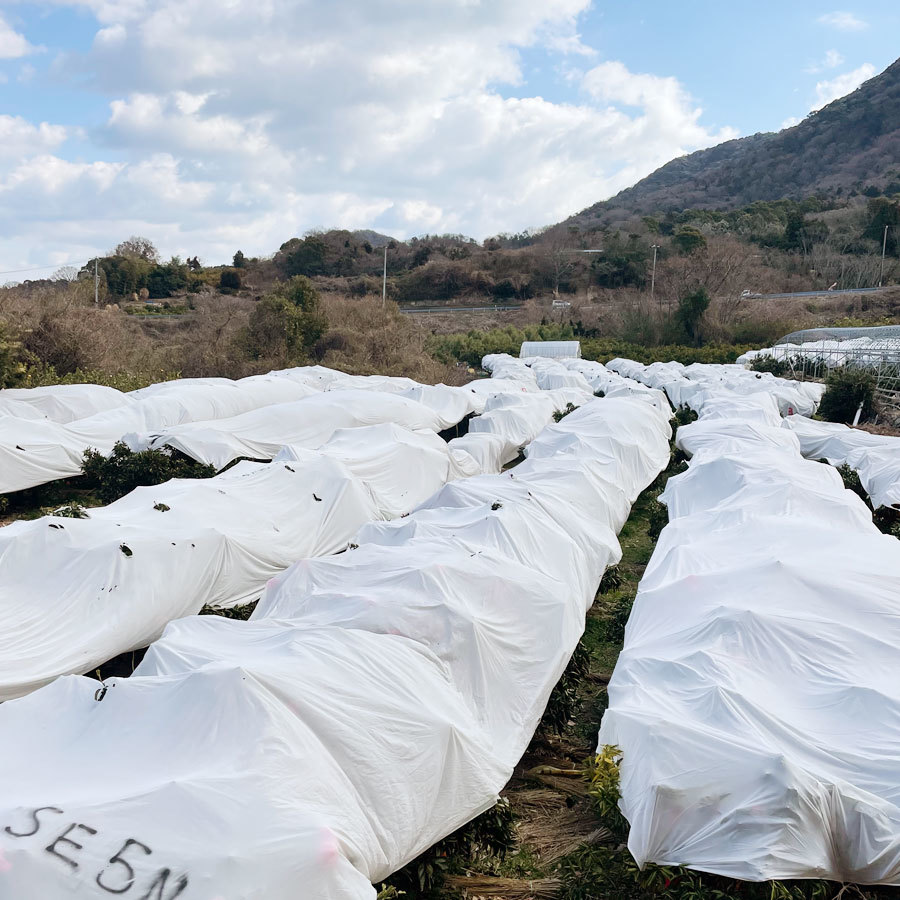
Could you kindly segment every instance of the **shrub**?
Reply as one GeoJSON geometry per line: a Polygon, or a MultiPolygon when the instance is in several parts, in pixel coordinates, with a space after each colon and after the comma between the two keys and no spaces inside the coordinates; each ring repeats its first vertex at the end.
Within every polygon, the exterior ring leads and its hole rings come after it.
{"type": "Polygon", "coordinates": [[[566,405],[565,409],[556,411],[553,415],[554,421],[558,423],[563,418],[575,410],[576,406],[570,402],[566,405]]]}
{"type": "Polygon", "coordinates": [[[315,345],[328,329],[327,319],[321,307],[318,291],[306,277],[299,274],[286,283],[280,284],[269,294],[257,303],[250,315],[248,326],[242,334],[241,341],[246,352],[254,359],[283,359],[289,361],[301,361],[307,358],[315,345]]]}
{"type": "Polygon", "coordinates": [[[767,372],[779,377],[783,377],[790,372],[790,364],[784,360],[779,360],[769,356],[761,356],[752,360],[749,367],[752,371],[759,372],[767,372]]]}
{"type": "Polygon", "coordinates": [[[89,515],[84,506],[76,501],[71,503],[54,509],[51,514],[58,517],[64,517],[82,519],[89,518],[89,515]]]}
{"type": "Polygon", "coordinates": [[[221,271],[219,282],[219,287],[222,292],[226,293],[238,290],[242,287],[242,282],[240,273],[237,268],[226,268],[221,271]]]}
{"type": "Polygon", "coordinates": [[[578,684],[586,678],[590,670],[590,654],[584,643],[579,642],[565,670],[551,693],[539,726],[540,731],[551,731],[562,734],[573,717],[578,701],[578,684]]]}
{"type": "Polygon", "coordinates": [[[602,638],[604,642],[620,645],[624,642],[625,630],[630,615],[635,597],[629,594],[623,596],[613,596],[612,599],[598,600],[598,608],[602,610],[602,617],[599,621],[602,638]]]}
{"type": "Polygon", "coordinates": [[[617,746],[605,745],[594,759],[588,771],[590,785],[588,792],[601,821],[615,836],[622,838],[628,834],[629,827],[618,806],[620,795],[620,780],[619,765],[623,754],[617,746]]]}
{"type": "Polygon", "coordinates": [[[31,387],[65,384],[100,384],[126,392],[146,387],[152,384],[173,380],[181,377],[180,373],[172,371],[144,372],[135,372],[123,371],[114,373],[93,369],[77,369],[72,372],[60,375],[53,366],[29,367],[26,373],[24,386],[31,387]]]}
{"type": "Polygon", "coordinates": [[[622,586],[623,580],[621,572],[618,565],[614,565],[606,569],[601,579],[599,590],[599,594],[605,594],[617,590],[622,586]]]}
{"type": "Polygon", "coordinates": [[[662,531],[669,521],[667,507],[656,499],[652,504],[648,516],[648,525],[647,534],[654,542],[658,539],[662,531]]]}
{"type": "Polygon", "coordinates": [[[826,390],[818,409],[819,416],[828,421],[848,424],[852,422],[861,404],[862,406],[861,420],[866,420],[872,415],[874,407],[875,376],[867,370],[850,366],[841,366],[830,371],[825,379],[826,390]]]}
{"type": "Polygon", "coordinates": [[[514,815],[506,798],[501,798],[497,804],[439,842],[401,869],[394,873],[382,888],[385,896],[407,895],[425,900],[442,896],[441,889],[445,876],[458,871],[478,859],[495,858],[502,861],[515,844],[514,815]]]}
{"type": "Polygon", "coordinates": [[[192,460],[176,452],[169,453],[158,450],[132,451],[122,442],[117,442],[109,458],[96,450],[89,449],[85,451],[82,470],[88,485],[104,503],[109,503],[129,493],[137,487],[159,484],[174,478],[207,478],[216,474],[215,468],[192,460]]]}
{"type": "Polygon", "coordinates": [[[443,362],[461,361],[475,367],[480,366],[482,357],[490,353],[506,353],[517,356],[523,340],[574,340],[574,331],[571,325],[548,324],[537,326],[526,326],[523,330],[512,326],[484,331],[472,330],[465,334],[435,335],[428,341],[427,348],[434,357],[443,362]]]}
{"type": "Polygon", "coordinates": [[[676,427],[678,427],[692,423],[698,419],[698,414],[691,407],[682,404],[676,409],[673,417],[675,421],[676,427]]]}
{"type": "MultiPolygon", "coordinates": [[[[874,523],[878,529],[884,533],[900,538],[900,511],[889,507],[881,507],[872,513],[874,523]]],[[[845,489],[852,491],[862,499],[870,510],[873,508],[869,497],[861,482],[858,472],[845,463],[836,467],[843,481],[845,489]]],[[[823,459],[819,461],[827,465],[827,460],[823,459]]]]}

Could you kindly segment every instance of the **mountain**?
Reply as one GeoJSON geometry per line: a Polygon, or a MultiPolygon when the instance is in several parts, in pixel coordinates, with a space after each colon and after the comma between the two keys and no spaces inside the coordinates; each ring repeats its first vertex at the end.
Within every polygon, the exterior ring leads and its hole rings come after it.
{"type": "Polygon", "coordinates": [[[879,75],[865,82],[855,91],[810,114],[800,124],[775,133],[761,133],[730,141],[673,160],[630,188],[573,216],[567,223],[584,225],[625,219],[628,215],[697,208],[731,209],[759,201],[771,201],[784,198],[799,199],[818,193],[841,196],[868,188],[882,190],[889,185],[900,192],[900,59],[879,75]]]}

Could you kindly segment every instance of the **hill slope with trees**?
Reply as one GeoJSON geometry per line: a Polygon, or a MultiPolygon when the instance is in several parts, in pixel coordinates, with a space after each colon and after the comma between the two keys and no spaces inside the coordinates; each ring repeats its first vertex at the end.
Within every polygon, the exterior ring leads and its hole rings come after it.
{"type": "Polygon", "coordinates": [[[815,193],[838,197],[860,194],[891,194],[900,192],[900,59],[877,76],[867,81],[855,91],[811,113],[799,125],[774,133],[762,133],[731,141],[673,160],[630,188],[571,217],[566,224],[584,225],[622,220],[625,215],[702,208],[732,209],[758,202],[804,198],[815,193]]]}

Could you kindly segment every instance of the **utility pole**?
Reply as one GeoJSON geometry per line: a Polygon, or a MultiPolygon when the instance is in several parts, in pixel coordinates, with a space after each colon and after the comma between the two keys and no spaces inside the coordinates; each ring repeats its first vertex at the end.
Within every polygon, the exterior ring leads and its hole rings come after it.
{"type": "Polygon", "coordinates": [[[99,306],[99,302],[98,287],[99,283],[98,274],[98,260],[95,256],[94,279],[94,292],[95,306],[99,306]]]}
{"type": "Polygon", "coordinates": [[[386,285],[387,263],[387,244],[385,244],[384,251],[383,285],[382,304],[382,309],[386,308],[385,307],[386,301],[386,285]]]}
{"type": "Polygon", "coordinates": [[[885,258],[886,242],[889,225],[884,226],[882,255],[881,260],[881,270],[879,283],[878,287],[882,287],[883,282],[885,258]]]}
{"type": "Polygon", "coordinates": [[[653,256],[651,280],[651,302],[653,302],[655,291],[655,273],[657,258],[657,252],[660,246],[655,244],[652,246],[653,252],[653,256]]]}

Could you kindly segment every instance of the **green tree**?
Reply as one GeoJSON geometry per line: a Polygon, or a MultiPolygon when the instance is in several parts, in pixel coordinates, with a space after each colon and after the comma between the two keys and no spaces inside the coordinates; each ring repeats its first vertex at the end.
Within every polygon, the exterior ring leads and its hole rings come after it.
{"type": "Polygon", "coordinates": [[[881,246],[885,235],[885,226],[888,226],[886,246],[886,252],[891,255],[898,255],[900,251],[900,211],[900,204],[884,198],[877,198],[869,201],[867,207],[867,224],[864,235],[865,237],[875,241],[881,246]]]}
{"type": "Polygon", "coordinates": [[[236,268],[245,268],[247,265],[246,257],[241,250],[237,250],[233,257],[233,266],[236,268]]]}
{"type": "Polygon", "coordinates": [[[682,298],[675,313],[675,319],[683,330],[688,341],[692,344],[697,345],[701,344],[701,324],[702,318],[710,303],[710,298],[705,288],[701,287],[682,298]]]}
{"type": "MultiPolygon", "coordinates": [[[[110,296],[123,297],[139,292],[142,288],[147,287],[150,273],[154,269],[154,264],[140,257],[134,256],[121,256],[115,255],[98,260],[102,276],[101,280],[105,280],[107,291],[110,296]]],[[[91,261],[82,271],[88,277],[93,278],[93,265],[91,261]]]]}
{"type": "Polygon", "coordinates": [[[630,235],[626,241],[619,232],[614,232],[603,238],[604,252],[592,256],[591,268],[594,282],[602,287],[613,288],[642,285],[646,278],[649,260],[653,256],[649,246],[636,235],[630,235]]]}
{"type": "Polygon", "coordinates": [[[220,272],[219,286],[220,290],[225,293],[229,293],[238,290],[242,287],[242,283],[240,271],[236,268],[225,268],[220,272]]]}
{"type": "Polygon", "coordinates": [[[307,358],[313,347],[325,333],[328,327],[327,318],[322,310],[319,295],[312,283],[305,276],[295,276],[289,282],[278,285],[273,291],[256,304],[251,314],[248,326],[243,336],[244,349],[255,359],[268,358],[285,358],[292,361],[301,361],[307,358]]]}
{"type": "Polygon", "coordinates": [[[189,267],[177,257],[173,257],[168,263],[153,267],[148,274],[146,286],[151,298],[163,298],[168,297],[177,292],[185,289],[189,283],[189,267]]]}
{"type": "Polygon", "coordinates": [[[286,275],[290,276],[299,275],[312,276],[324,274],[328,247],[324,240],[317,235],[310,235],[304,239],[292,239],[281,246],[277,261],[286,275]]]}
{"type": "Polygon", "coordinates": [[[672,239],[672,245],[680,255],[689,255],[706,247],[707,243],[705,236],[697,228],[690,226],[682,226],[675,234],[672,239]]]}
{"type": "Polygon", "coordinates": [[[158,263],[161,259],[158,251],[154,244],[147,238],[136,236],[132,236],[126,240],[122,241],[110,254],[118,257],[138,259],[153,263],[158,263]]]}

